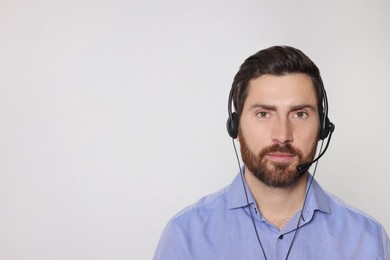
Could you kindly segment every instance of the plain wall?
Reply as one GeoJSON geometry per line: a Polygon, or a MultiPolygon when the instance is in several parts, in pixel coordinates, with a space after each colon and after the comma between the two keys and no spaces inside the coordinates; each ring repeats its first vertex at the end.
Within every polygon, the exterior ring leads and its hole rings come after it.
{"type": "Polygon", "coordinates": [[[377,219],[390,231],[389,181],[390,113],[389,69],[390,65],[390,2],[385,0],[363,1],[315,1],[307,0],[285,1],[204,1],[144,1],[106,0],[54,1],[0,0],[0,260],[36,259],[151,259],[161,233],[169,218],[182,208],[204,196],[229,184],[238,171],[231,142],[225,130],[228,92],[234,75],[245,58],[259,50],[274,45],[291,45],[304,51],[320,67],[328,94],[330,110],[329,117],[337,125],[328,152],[319,163],[316,177],[325,189],[377,219]]]}

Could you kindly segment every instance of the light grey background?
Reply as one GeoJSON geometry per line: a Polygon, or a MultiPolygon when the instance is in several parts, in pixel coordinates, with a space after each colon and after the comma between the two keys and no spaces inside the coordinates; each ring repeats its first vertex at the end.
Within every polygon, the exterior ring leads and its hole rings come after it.
{"type": "Polygon", "coordinates": [[[390,113],[389,71],[390,67],[390,2],[386,0],[364,1],[249,1],[204,1],[150,1],[100,0],[94,1],[0,0],[0,260],[32,259],[150,259],[163,228],[171,216],[190,203],[229,184],[238,170],[231,142],[225,130],[228,92],[234,75],[245,58],[263,48],[278,44],[291,45],[301,49],[313,59],[321,69],[330,102],[330,118],[337,126],[328,152],[319,163],[317,178],[324,188],[379,220],[390,231],[389,181],[390,113]]]}

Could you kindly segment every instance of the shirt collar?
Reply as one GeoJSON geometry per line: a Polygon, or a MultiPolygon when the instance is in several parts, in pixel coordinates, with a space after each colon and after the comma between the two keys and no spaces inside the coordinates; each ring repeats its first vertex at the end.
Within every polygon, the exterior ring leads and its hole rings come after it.
{"type": "MultiPolygon", "coordinates": [[[[318,210],[330,214],[331,210],[329,200],[327,195],[323,189],[320,186],[315,179],[313,179],[309,193],[307,199],[305,207],[303,214],[303,218],[306,222],[310,221],[315,211],[318,210]]],[[[245,179],[244,180],[244,184],[247,190],[248,200],[246,198],[241,177],[241,173],[239,172],[229,187],[227,196],[227,200],[229,209],[232,209],[244,207],[254,203],[254,199],[245,179]]],[[[313,177],[310,173],[308,176],[308,184],[310,183],[313,177]]]]}
{"type": "MultiPolygon", "coordinates": [[[[253,204],[255,200],[254,199],[245,179],[243,176],[241,178],[241,173],[238,173],[231,184],[230,185],[228,190],[227,197],[228,208],[230,209],[234,209],[248,206],[249,204],[253,204]],[[247,192],[248,200],[247,200],[243,186],[244,183],[247,192]]],[[[241,171],[244,172],[244,166],[241,171]]]]}
{"type": "Polygon", "coordinates": [[[302,215],[305,222],[306,222],[310,221],[313,216],[313,215],[316,210],[329,214],[331,213],[331,208],[328,195],[326,193],[312,176],[310,173],[308,176],[308,186],[312,180],[312,182],[311,187],[309,192],[308,195],[304,211],[302,215]]]}

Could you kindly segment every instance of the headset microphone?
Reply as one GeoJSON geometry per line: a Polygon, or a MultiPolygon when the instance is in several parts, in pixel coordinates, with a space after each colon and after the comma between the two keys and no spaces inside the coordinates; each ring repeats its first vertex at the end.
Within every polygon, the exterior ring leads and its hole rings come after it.
{"type": "Polygon", "coordinates": [[[319,160],[325,153],[329,145],[333,131],[335,130],[335,126],[333,123],[329,122],[328,123],[329,137],[328,137],[326,145],[323,151],[313,160],[309,162],[301,164],[297,166],[297,172],[301,175],[305,173],[310,167],[313,163],[319,160]]]}

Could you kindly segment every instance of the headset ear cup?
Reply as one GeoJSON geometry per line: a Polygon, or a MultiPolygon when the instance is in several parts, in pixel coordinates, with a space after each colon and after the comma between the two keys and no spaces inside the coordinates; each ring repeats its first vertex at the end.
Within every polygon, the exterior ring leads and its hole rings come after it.
{"type": "Polygon", "coordinates": [[[326,116],[325,121],[321,127],[320,132],[320,137],[319,135],[320,140],[323,140],[328,137],[330,131],[333,126],[334,129],[334,126],[330,121],[328,117],[327,118],[326,116]]]}
{"type": "Polygon", "coordinates": [[[235,112],[234,111],[228,119],[227,122],[227,130],[229,134],[229,136],[235,139],[238,137],[238,133],[239,119],[238,114],[235,112]]]}

